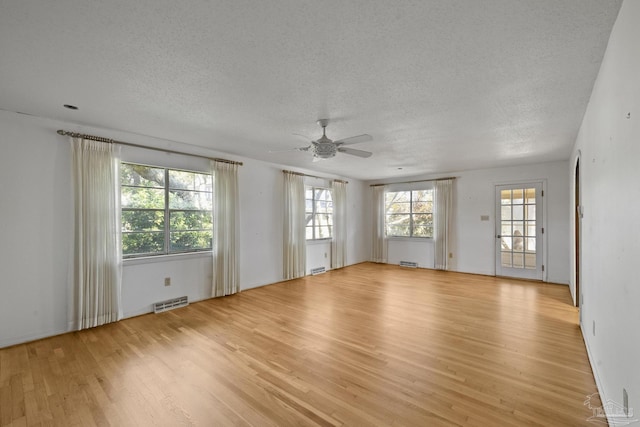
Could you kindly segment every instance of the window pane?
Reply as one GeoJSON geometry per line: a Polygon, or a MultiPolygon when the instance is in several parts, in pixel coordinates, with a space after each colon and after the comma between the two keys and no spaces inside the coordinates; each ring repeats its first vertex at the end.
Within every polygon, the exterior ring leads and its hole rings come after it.
{"type": "Polygon", "coordinates": [[[524,254],[520,253],[513,253],[513,268],[524,268],[524,254]]]}
{"type": "MultiPolygon", "coordinates": [[[[513,199],[513,204],[523,204],[523,190],[521,189],[514,189],[513,191],[512,189],[513,199]]],[[[515,263],[515,258],[514,260],[514,265],[515,263]]]]}
{"type": "Polygon", "coordinates": [[[502,238],[501,236],[501,244],[502,250],[511,250],[512,248],[512,237],[507,236],[503,236],[502,238]]]}
{"type": "Polygon", "coordinates": [[[527,219],[531,220],[535,220],[536,218],[536,206],[534,205],[528,205],[526,206],[527,212],[527,219]]]}
{"type": "Polygon", "coordinates": [[[310,214],[306,214],[305,219],[305,223],[307,227],[313,226],[313,214],[309,213],[310,214]]]}
{"type": "Polygon", "coordinates": [[[519,230],[514,230],[513,243],[513,250],[516,251],[523,251],[524,249],[524,239],[521,234],[519,230]]]}
{"type": "Polygon", "coordinates": [[[204,229],[209,230],[213,228],[211,212],[209,211],[170,211],[170,226],[171,230],[200,230],[204,229]]]}
{"type": "Polygon", "coordinates": [[[431,190],[420,190],[416,191],[413,191],[412,195],[413,197],[413,201],[415,202],[419,201],[421,202],[432,201],[433,199],[433,191],[431,190]]]}
{"type": "Polygon", "coordinates": [[[504,220],[510,220],[511,218],[511,206],[501,206],[501,219],[504,220]]]}
{"type": "Polygon", "coordinates": [[[123,208],[135,208],[158,209],[164,209],[164,190],[162,189],[138,187],[121,187],[121,204],[123,208]]]}
{"type": "Polygon", "coordinates": [[[407,225],[399,224],[395,224],[391,225],[387,225],[387,235],[390,236],[395,236],[402,237],[404,236],[409,237],[410,235],[410,227],[407,223],[407,225]]]}
{"type": "Polygon", "coordinates": [[[316,201],[315,204],[315,208],[317,213],[325,213],[327,210],[327,202],[325,201],[316,201]]]}
{"type": "Polygon", "coordinates": [[[306,229],[306,239],[308,240],[312,240],[313,238],[313,227],[309,226],[307,226],[306,229]]]}
{"type": "Polygon", "coordinates": [[[414,226],[431,226],[433,223],[433,218],[432,214],[414,214],[413,216],[413,220],[414,226]]]}
{"type": "Polygon", "coordinates": [[[123,232],[136,231],[164,231],[164,210],[151,211],[143,210],[123,210],[121,215],[122,229],[123,232]]]}
{"type": "Polygon", "coordinates": [[[511,190],[501,190],[501,204],[504,205],[510,205],[511,203],[511,190]]]}
{"type": "Polygon", "coordinates": [[[211,249],[212,245],[212,231],[178,231],[170,233],[170,251],[174,252],[179,251],[202,250],[207,249],[211,249]]]}
{"type": "Polygon", "coordinates": [[[311,200],[307,199],[306,201],[305,199],[305,209],[306,213],[312,213],[313,209],[313,200],[311,200]]]}
{"type": "Polygon", "coordinates": [[[120,169],[121,185],[127,185],[132,186],[164,188],[165,182],[165,170],[162,168],[157,168],[134,164],[122,163],[120,169]]]}
{"type": "Polygon", "coordinates": [[[400,225],[405,226],[409,226],[410,224],[410,215],[408,214],[391,214],[387,215],[387,225],[391,226],[400,225]]]}
{"type": "Polygon", "coordinates": [[[411,209],[411,204],[408,202],[397,202],[399,203],[394,203],[388,206],[387,205],[386,212],[388,214],[393,214],[404,213],[409,214],[411,209]]]}
{"type": "Polygon", "coordinates": [[[536,252],[536,238],[527,238],[526,241],[526,250],[529,252],[536,252]]]}
{"type": "Polygon", "coordinates": [[[331,227],[329,226],[321,226],[316,228],[316,239],[330,238],[331,236],[331,227]]]}
{"type": "Polygon", "coordinates": [[[130,255],[151,254],[164,253],[164,232],[142,232],[140,233],[123,233],[122,236],[123,256],[130,255]]]}
{"type": "Polygon", "coordinates": [[[512,253],[510,252],[501,252],[501,265],[504,267],[511,267],[512,265],[512,253]]]}
{"type": "Polygon", "coordinates": [[[431,226],[418,225],[418,226],[414,225],[413,234],[414,237],[433,237],[433,227],[431,226]]]}
{"type": "Polygon", "coordinates": [[[535,192],[536,192],[535,188],[529,188],[525,190],[526,198],[526,203],[529,204],[534,204],[536,203],[536,199],[535,192]]]}
{"type": "Polygon", "coordinates": [[[315,214],[315,226],[321,226],[330,225],[329,220],[330,215],[326,214],[315,214]]]}
{"type": "Polygon", "coordinates": [[[385,201],[387,205],[398,202],[410,202],[410,191],[402,191],[398,192],[389,192],[385,193],[385,201]]]}
{"type": "Polygon", "coordinates": [[[515,205],[512,207],[512,211],[513,219],[516,220],[520,220],[520,221],[524,219],[524,206],[522,205],[515,205]]]}
{"type": "Polygon", "coordinates": [[[306,187],[305,190],[305,199],[312,200],[313,198],[313,191],[312,187],[306,187]]]}
{"type": "Polygon", "coordinates": [[[527,222],[527,236],[531,236],[532,237],[536,236],[536,227],[535,222],[527,222]]]}
{"type": "Polygon", "coordinates": [[[513,235],[516,236],[523,236],[524,234],[524,223],[521,221],[514,221],[513,224],[513,235]]]}
{"type": "Polygon", "coordinates": [[[189,172],[174,170],[169,170],[169,188],[176,189],[195,190],[195,175],[193,172],[189,172]]]}
{"type": "Polygon", "coordinates": [[[530,269],[535,269],[536,267],[536,257],[535,253],[525,253],[525,268],[530,269]]]}
{"type": "Polygon", "coordinates": [[[433,212],[433,202],[429,201],[430,202],[414,202],[413,205],[413,212],[416,213],[429,213],[433,212]]]}
{"type": "Polygon", "coordinates": [[[171,190],[169,193],[169,209],[182,209],[205,210],[212,210],[212,193],[208,192],[199,192],[183,190],[171,190]]]}
{"type": "Polygon", "coordinates": [[[512,233],[511,221],[503,221],[501,225],[501,232],[500,234],[504,236],[510,236],[512,233]]]}

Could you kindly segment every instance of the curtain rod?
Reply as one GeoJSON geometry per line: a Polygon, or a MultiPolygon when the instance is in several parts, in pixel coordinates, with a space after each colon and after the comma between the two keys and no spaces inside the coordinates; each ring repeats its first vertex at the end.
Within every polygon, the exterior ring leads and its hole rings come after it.
{"type": "Polygon", "coordinates": [[[201,158],[223,163],[236,164],[242,166],[242,162],[233,161],[219,158],[214,158],[202,155],[194,154],[173,150],[153,147],[132,143],[125,142],[97,136],[72,132],[62,130],[58,130],[57,133],[64,136],[70,136],[76,138],[80,138],[102,142],[107,143],[111,143],[128,146],[147,149],[157,151],[174,154],[184,155],[201,158]]]}
{"type": "Polygon", "coordinates": [[[433,179],[425,180],[416,180],[412,181],[396,182],[384,184],[371,184],[370,187],[383,186],[387,185],[402,184],[406,184],[424,182],[433,182],[447,180],[454,180],[457,178],[455,177],[444,177],[442,178],[433,179]]]}
{"type": "Polygon", "coordinates": [[[313,175],[305,174],[303,173],[286,170],[282,170],[283,173],[287,173],[295,175],[303,176],[308,177],[322,179],[330,180],[343,183],[348,184],[348,181],[343,181],[343,180],[327,178],[313,175]]]}

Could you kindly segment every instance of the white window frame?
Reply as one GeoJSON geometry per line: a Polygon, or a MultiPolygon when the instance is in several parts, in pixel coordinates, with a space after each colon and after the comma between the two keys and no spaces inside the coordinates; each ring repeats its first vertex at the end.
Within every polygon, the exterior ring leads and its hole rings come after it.
{"type": "Polygon", "coordinates": [[[401,188],[385,191],[385,237],[392,239],[433,239],[435,215],[435,206],[434,189],[431,187],[427,188],[409,188],[403,189],[401,188]],[[409,203],[409,212],[404,213],[409,215],[409,235],[399,235],[389,234],[389,229],[387,224],[389,215],[392,215],[387,212],[388,208],[386,202],[387,193],[398,193],[400,192],[408,192],[410,195],[408,205],[409,203]],[[432,219],[431,228],[431,236],[414,236],[414,215],[420,215],[422,214],[431,214],[432,219]],[[413,212],[414,205],[413,196],[414,198],[414,193],[419,191],[426,191],[431,193],[431,198],[432,208],[430,212],[413,212]]]}
{"type": "MultiPolygon", "coordinates": [[[[138,258],[163,256],[172,255],[182,255],[206,253],[212,251],[213,243],[213,229],[200,229],[178,230],[181,231],[211,231],[212,235],[211,244],[208,248],[200,248],[176,250],[171,250],[171,232],[176,230],[171,230],[171,214],[175,212],[208,212],[212,217],[213,213],[213,174],[206,172],[170,167],[151,165],[126,161],[122,161],[120,165],[132,165],[160,169],[164,170],[164,187],[146,187],[150,188],[163,189],[164,193],[164,208],[152,209],[121,207],[121,213],[128,211],[142,211],[146,210],[161,211],[164,213],[164,230],[157,233],[164,233],[163,251],[154,252],[148,252],[132,254],[122,254],[123,260],[130,260],[138,258]],[[171,171],[193,173],[203,175],[207,175],[212,177],[210,191],[192,190],[184,190],[211,194],[212,210],[192,209],[178,209],[170,207],[169,199],[170,191],[182,190],[170,187],[169,175],[171,171]]],[[[119,188],[122,195],[122,187],[137,187],[120,183],[119,188]]],[[[121,229],[122,235],[130,233],[135,233],[138,231],[125,231],[121,229]]],[[[121,251],[124,251],[124,243],[121,243],[121,251]]]]}
{"type": "MultiPolygon", "coordinates": [[[[309,213],[306,209],[306,204],[309,199],[306,196],[306,191],[311,189],[312,195],[312,205],[311,218],[312,238],[307,238],[306,241],[309,242],[325,241],[333,239],[333,218],[329,227],[330,237],[316,237],[316,232],[319,225],[316,224],[316,214],[318,214],[316,210],[316,203],[317,199],[315,198],[316,190],[323,190],[328,191],[331,196],[331,202],[333,205],[333,196],[332,189],[327,187],[315,185],[305,185],[305,235],[306,233],[306,228],[309,228],[306,223],[306,217],[309,213]]],[[[329,215],[333,217],[334,213],[332,204],[331,212],[329,215]]]]}

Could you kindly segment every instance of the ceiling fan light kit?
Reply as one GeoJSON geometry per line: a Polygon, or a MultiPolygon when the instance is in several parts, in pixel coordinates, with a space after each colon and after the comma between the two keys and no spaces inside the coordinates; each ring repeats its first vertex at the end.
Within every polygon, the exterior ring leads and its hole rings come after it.
{"type": "Polygon", "coordinates": [[[329,119],[321,119],[316,122],[322,127],[323,133],[321,137],[315,141],[311,141],[311,145],[294,149],[298,151],[312,152],[315,161],[332,158],[335,157],[336,153],[338,152],[364,158],[370,157],[372,153],[367,151],[348,148],[344,148],[343,146],[370,141],[373,139],[370,135],[365,134],[334,141],[330,139],[326,136],[326,128],[329,122],[329,119]]]}

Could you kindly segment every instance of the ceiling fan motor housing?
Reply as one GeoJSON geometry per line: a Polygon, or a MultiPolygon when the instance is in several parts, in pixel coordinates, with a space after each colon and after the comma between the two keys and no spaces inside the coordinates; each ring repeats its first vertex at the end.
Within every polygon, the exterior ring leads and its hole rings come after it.
{"type": "Polygon", "coordinates": [[[312,144],[311,152],[313,152],[314,156],[325,159],[335,157],[337,149],[335,143],[323,143],[319,142],[312,144]]]}

